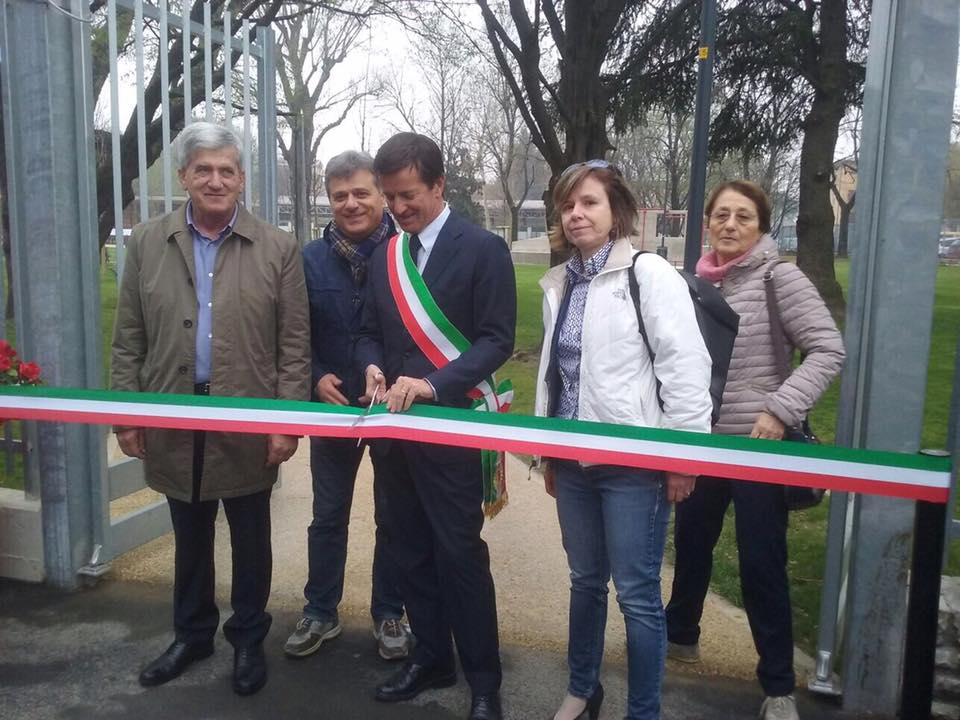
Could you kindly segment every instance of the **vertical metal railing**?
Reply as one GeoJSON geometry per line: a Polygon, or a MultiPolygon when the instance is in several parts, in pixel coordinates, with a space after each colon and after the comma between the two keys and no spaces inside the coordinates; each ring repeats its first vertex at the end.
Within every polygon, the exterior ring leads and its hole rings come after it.
{"type": "Polygon", "coordinates": [[[242,23],[242,52],[243,56],[242,73],[243,97],[243,121],[244,173],[247,180],[244,187],[244,203],[247,208],[252,208],[252,201],[251,146],[251,101],[250,64],[251,60],[250,27],[249,20],[245,18],[242,23]]]}
{"type": "Polygon", "coordinates": [[[223,16],[223,55],[225,66],[223,91],[224,99],[224,119],[227,124],[231,124],[232,117],[232,35],[231,14],[229,10],[225,10],[223,16]]]}
{"type": "MultiPolygon", "coordinates": [[[[149,195],[147,169],[147,159],[145,102],[144,33],[143,1],[137,1],[135,5],[135,22],[134,26],[136,57],[137,109],[138,184],[139,192],[140,222],[144,222],[149,219],[149,195]]],[[[118,231],[118,241],[120,235],[118,231]]]]}
{"type": "Polygon", "coordinates": [[[184,103],[184,127],[188,126],[192,119],[192,67],[191,63],[192,55],[192,39],[189,0],[183,0],[181,24],[182,32],[182,76],[184,103]]]}
{"type": "Polygon", "coordinates": [[[203,8],[204,67],[205,97],[206,120],[211,123],[214,119],[212,98],[213,92],[213,53],[212,32],[211,7],[209,2],[205,2],[203,8]]]}
{"type": "MultiPolygon", "coordinates": [[[[276,79],[274,38],[272,30],[260,26],[257,30],[257,43],[261,50],[260,60],[258,64],[258,127],[260,148],[275,148],[277,143],[276,128],[276,79]]],[[[261,216],[269,223],[275,225],[277,221],[276,162],[262,162],[265,157],[261,149],[261,161],[259,167],[259,203],[261,216]]]]}
{"type": "Polygon", "coordinates": [[[108,46],[110,80],[112,171],[116,265],[118,277],[122,275],[124,256],[122,184],[120,157],[120,130],[118,54],[117,21],[117,0],[108,0],[108,46]]]}
{"type": "MultiPolygon", "coordinates": [[[[172,212],[171,161],[171,154],[168,150],[171,144],[169,79],[169,55],[165,52],[158,52],[158,59],[160,64],[161,82],[161,108],[162,140],[164,151],[162,155],[163,186],[164,194],[164,212],[172,212]]],[[[169,47],[167,0],[159,0],[159,31],[159,49],[169,47]]]]}
{"type": "MultiPolygon", "coordinates": [[[[162,145],[161,157],[163,210],[169,213],[174,207],[173,185],[171,93],[169,49],[178,37],[183,45],[180,88],[184,102],[183,125],[188,125],[193,118],[194,102],[205,104],[202,115],[206,120],[232,122],[235,118],[232,103],[235,59],[241,59],[240,78],[243,90],[243,162],[248,179],[242,201],[252,209],[253,185],[260,198],[260,214],[268,219],[276,217],[276,138],[274,65],[271,29],[258,28],[256,42],[251,42],[251,22],[245,18],[237,24],[229,11],[223,13],[222,31],[214,26],[213,8],[209,2],[202,3],[202,23],[192,20],[191,0],[181,0],[179,16],[171,11],[169,0],[157,0],[154,5],[140,0],[108,0],[106,13],[110,68],[110,105],[113,176],[114,231],[118,282],[123,273],[125,235],[122,185],[132,179],[122,177],[121,144],[124,124],[120,115],[120,77],[132,61],[136,79],[136,122],[138,221],[145,221],[159,209],[151,200],[148,150],[157,122],[161,123],[162,145]],[[148,72],[147,59],[156,54],[161,83],[159,118],[147,109],[145,87],[148,72]],[[133,59],[119,56],[118,7],[133,14],[133,59]],[[251,177],[252,127],[255,112],[259,140],[258,182],[251,177]],[[203,64],[203,96],[197,97],[192,73],[203,64]],[[218,110],[221,91],[214,89],[214,77],[223,72],[222,97],[223,111],[218,110]],[[146,30],[152,22],[158,30],[155,41],[146,30]],[[259,76],[254,96],[253,72],[259,76]],[[241,35],[232,36],[236,25],[241,35]],[[171,33],[170,24],[179,30],[171,33]]],[[[118,518],[110,518],[109,502],[144,487],[140,462],[130,459],[111,466],[108,485],[100,495],[105,505],[101,511],[95,556],[81,572],[88,575],[101,575],[114,557],[164,532],[170,525],[165,503],[158,502],[118,518]]]]}

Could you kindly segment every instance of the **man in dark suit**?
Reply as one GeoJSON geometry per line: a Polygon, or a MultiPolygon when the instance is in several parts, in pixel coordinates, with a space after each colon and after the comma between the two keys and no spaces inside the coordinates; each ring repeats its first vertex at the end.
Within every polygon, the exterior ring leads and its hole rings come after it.
{"type": "MultiPolygon", "coordinates": [[[[426,286],[440,310],[470,343],[470,347],[439,368],[421,351],[401,317],[388,280],[389,246],[379,247],[371,259],[358,351],[360,366],[365,368],[366,394],[386,403],[391,412],[403,412],[416,401],[466,409],[471,404],[467,393],[497,370],[512,354],[516,320],[515,275],[505,241],[452,212],[443,199],[444,173],[441,151],[430,138],[412,133],[401,133],[390,138],[378,151],[374,165],[390,210],[401,229],[410,234],[410,253],[426,286]]],[[[404,582],[402,592],[417,645],[404,667],[377,688],[376,698],[385,702],[411,699],[427,688],[450,686],[457,681],[451,634],[456,641],[462,668],[473,693],[469,720],[499,720],[502,716],[499,694],[501,679],[495,593],[486,543],[479,537],[483,524],[481,459],[478,450],[408,441],[376,442],[370,451],[382,457],[387,527],[404,582]]]]}

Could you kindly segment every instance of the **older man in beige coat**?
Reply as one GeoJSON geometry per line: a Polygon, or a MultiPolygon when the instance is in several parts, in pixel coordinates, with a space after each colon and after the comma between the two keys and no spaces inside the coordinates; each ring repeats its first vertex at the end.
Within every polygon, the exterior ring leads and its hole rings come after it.
{"type": "MultiPolygon", "coordinates": [[[[253,216],[237,202],[244,185],[240,142],[232,129],[208,123],[192,123],[177,140],[180,182],[190,198],[183,208],[135,227],[128,244],[112,346],[111,384],[114,390],[309,400],[310,362],[308,305],[299,250],[293,238],[253,216]]],[[[233,688],[241,696],[257,692],[267,680],[262,644],[272,620],[266,609],[271,579],[270,496],[279,465],[295,452],[298,438],[289,436],[120,427],[115,430],[123,453],[143,459],[148,486],[168,497],[176,544],[174,592],[174,643],[139,675],[142,686],[160,685],[180,675],[192,662],[210,656],[220,619],[214,596],[214,525],[221,500],[230,526],[233,559],[232,616],[224,623],[224,634],[235,649],[233,688]]]]}

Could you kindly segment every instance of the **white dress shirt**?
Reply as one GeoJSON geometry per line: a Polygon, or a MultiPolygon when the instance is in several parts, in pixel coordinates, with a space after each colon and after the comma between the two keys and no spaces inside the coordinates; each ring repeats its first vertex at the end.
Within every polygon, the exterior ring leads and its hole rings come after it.
{"type": "Polygon", "coordinates": [[[418,271],[422,274],[437,238],[444,224],[449,217],[451,212],[448,204],[444,203],[443,209],[438,216],[425,227],[418,235],[421,246],[417,261],[417,265],[418,271]]]}

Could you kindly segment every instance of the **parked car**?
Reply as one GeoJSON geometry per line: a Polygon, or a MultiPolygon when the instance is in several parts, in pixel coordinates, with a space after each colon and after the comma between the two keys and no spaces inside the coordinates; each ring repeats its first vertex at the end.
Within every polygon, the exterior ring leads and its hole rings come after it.
{"type": "Polygon", "coordinates": [[[942,260],[960,260],[960,237],[941,237],[939,245],[938,257],[942,260]]]}

